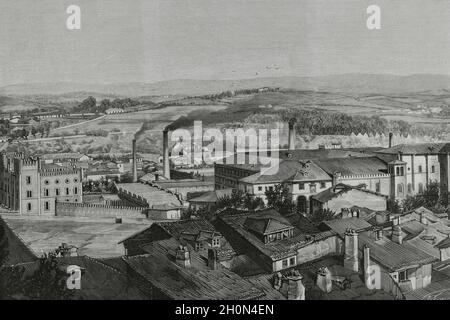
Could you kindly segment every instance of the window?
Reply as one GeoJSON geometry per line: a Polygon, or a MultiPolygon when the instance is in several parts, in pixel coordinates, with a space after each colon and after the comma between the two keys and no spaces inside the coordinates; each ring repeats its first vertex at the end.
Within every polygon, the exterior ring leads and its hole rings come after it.
{"type": "Polygon", "coordinates": [[[27,203],[27,211],[31,211],[32,210],[32,206],[31,203],[27,203]]]}
{"type": "Polygon", "coordinates": [[[75,187],[74,190],[74,194],[77,195],[78,193],[78,187],[75,187]]]}
{"type": "Polygon", "coordinates": [[[398,167],[396,167],[396,175],[400,175],[400,168],[398,167]]]}
{"type": "Polygon", "coordinates": [[[45,180],[44,183],[46,185],[50,184],[49,183],[49,180],[45,180]]]}
{"type": "Polygon", "coordinates": [[[26,176],[26,182],[27,184],[31,184],[31,176],[26,176]]]}
{"type": "Polygon", "coordinates": [[[399,274],[399,279],[400,283],[402,281],[406,281],[408,279],[407,276],[407,270],[402,270],[404,271],[400,271],[399,274]]]}
{"type": "Polygon", "coordinates": [[[409,194],[412,193],[412,184],[410,183],[408,183],[407,187],[407,191],[409,194]]]}
{"type": "Polygon", "coordinates": [[[404,174],[404,167],[400,167],[400,175],[403,176],[404,174]]]}
{"type": "Polygon", "coordinates": [[[422,194],[424,190],[423,185],[424,184],[420,183],[419,182],[418,189],[419,194],[422,194]]]}
{"type": "Polygon", "coordinates": [[[203,249],[203,243],[196,243],[195,246],[195,250],[198,250],[196,251],[201,250],[203,249]]]}
{"type": "Polygon", "coordinates": [[[376,182],[375,187],[376,190],[374,190],[378,193],[380,193],[381,188],[380,187],[380,182],[376,182]]]}
{"type": "Polygon", "coordinates": [[[399,195],[403,195],[403,184],[398,184],[397,187],[397,194],[399,195]]]}
{"type": "Polygon", "coordinates": [[[55,181],[55,184],[59,184],[59,180],[57,178],[55,181]]]}
{"type": "Polygon", "coordinates": [[[49,189],[44,189],[44,196],[48,197],[49,195],[49,189]]]}
{"type": "Polygon", "coordinates": [[[289,260],[289,264],[292,266],[293,265],[295,265],[295,257],[291,257],[289,260]]]}
{"type": "Polygon", "coordinates": [[[65,179],[65,183],[67,184],[71,182],[70,181],[69,179],[65,179]]]}
{"type": "Polygon", "coordinates": [[[258,186],[258,191],[262,191],[262,186],[258,186]]]}
{"type": "Polygon", "coordinates": [[[433,164],[431,167],[431,173],[435,173],[435,167],[433,164]]]}
{"type": "Polygon", "coordinates": [[[320,188],[322,188],[322,189],[326,187],[326,183],[324,182],[320,182],[320,188]]]}
{"type": "Polygon", "coordinates": [[[288,266],[288,261],[289,260],[286,259],[282,260],[282,266],[283,268],[287,268],[288,266]]]}
{"type": "Polygon", "coordinates": [[[299,190],[304,190],[305,188],[305,184],[301,182],[302,183],[298,183],[298,186],[299,190]]]}
{"type": "Polygon", "coordinates": [[[316,184],[310,184],[310,193],[315,193],[316,191],[316,184]]]}
{"type": "Polygon", "coordinates": [[[44,207],[46,211],[50,210],[50,205],[48,201],[47,202],[46,200],[45,205],[44,207]]]}
{"type": "Polygon", "coordinates": [[[75,182],[73,183],[78,183],[78,179],[76,178],[75,177],[73,181],[75,182]]]}
{"type": "Polygon", "coordinates": [[[273,191],[273,186],[269,186],[269,191],[273,191]]]}
{"type": "Polygon", "coordinates": [[[32,196],[32,191],[31,190],[27,190],[27,194],[26,192],[28,198],[31,198],[32,196]]]}
{"type": "Polygon", "coordinates": [[[60,189],[58,188],[56,188],[55,191],[56,196],[59,196],[60,194],[60,189]]]}
{"type": "Polygon", "coordinates": [[[422,167],[420,164],[418,167],[418,172],[421,173],[422,173],[422,167]]]}
{"type": "Polygon", "coordinates": [[[69,188],[66,188],[66,195],[69,195],[69,188]]]}
{"type": "Polygon", "coordinates": [[[212,241],[212,245],[215,246],[220,246],[220,239],[218,238],[214,238],[212,241]]]}

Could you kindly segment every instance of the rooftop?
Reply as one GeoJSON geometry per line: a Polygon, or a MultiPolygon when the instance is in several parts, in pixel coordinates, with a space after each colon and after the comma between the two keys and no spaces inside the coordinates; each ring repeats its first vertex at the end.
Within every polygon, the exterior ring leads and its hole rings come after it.
{"type": "Polygon", "coordinates": [[[117,244],[118,241],[146,228],[150,223],[144,219],[138,219],[121,224],[116,224],[114,220],[105,218],[99,219],[64,217],[24,216],[3,215],[2,217],[8,224],[14,232],[22,238],[24,243],[34,251],[38,255],[49,252],[54,250],[64,242],[77,247],[79,255],[86,255],[97,258],[103,258],[123,255],[124,250],[122,245],[117,244]]]}
{"type": "MultiPolygon", "coordinates": [[[[152,251],[148,254],[130,257],[124,257],[125,262],[136,272],[149,282],[153,286],[157,288],[166,296],[172,299],[189,299],[202,300],[206,299],[221,300],[245,300],[263,298],[265,295],[263,291],[236,274],[226,269],[213,270],[205,268],[187,267],[181,267],[174,262],[173,252],[166,246],[154,242],[152,251]]],[[[195,251],[190,253],[195,255],[195,251]]]]}
{"type": "Polygon", "coordinates": [[[247,183],[266,183],[284,181],[290,181],[294,182],[303,181],[318,181],[331,180],[330,176],[323,170],[313,162],[309,161],[282,160],[278,165],[267,169],[263,169],[259,172],[247,177],[240,179],[240,181],[247,183]]]}
{"type": "Polygon", "coordinates": [[[231,189],[223,189],[211,191],[208,191],[199,196],[190,199],[189,202],[196,203],[216,203],[217,201],[225,196],[229,196],[233,193],[232,192],[233,189],[229,188],[231,189]]]}
{"type": "Polygon", "coordinates": [[[342,176],[367,175],[374,175],[387,174],[387,166],[385,162],[380,159],[376,157],[363,157],[359,158],[354,157],[350,158],[322,159],[313,161],[328,174],[332,175],[336,172],[340,172],[342,176]]]}
{"type": "Polygon", "coordinates": [[[348,185],[340,183],[335,186],[329,188],[319,193],[312,196],[312,198],[322,203],[325,203],[332,199],[350,191],[354,190],[365,193],[376,195],[382,197],[387,197],[381,194],[362,188],[348,185]]]}
{"type": "Polygon", "coordinates": [[[150,208],[161,208],[165,209],[174,208],[179,208],[182,206],[182,202],[178,198],[177,196],[171,193],[153,186],[147,184],[141,183],[119,183],[121,184],[116,184],[118,191],[127,192],[142,198],[147,203],[150,208]]]}

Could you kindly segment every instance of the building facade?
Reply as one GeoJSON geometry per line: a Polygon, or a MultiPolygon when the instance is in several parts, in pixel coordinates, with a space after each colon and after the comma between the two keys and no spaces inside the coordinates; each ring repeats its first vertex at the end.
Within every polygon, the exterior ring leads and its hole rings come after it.
{"type": "Polygon", "coordinates": [[[11,210],[16,211],[20,214],[39,215],[54,215],[56,202],[82,203],[82,170],[77,168],[45,164],[38,158],[34,158],[20,154],[9,154],[1,153],[0,170],[0,203],[7,207],[11,210]]]}

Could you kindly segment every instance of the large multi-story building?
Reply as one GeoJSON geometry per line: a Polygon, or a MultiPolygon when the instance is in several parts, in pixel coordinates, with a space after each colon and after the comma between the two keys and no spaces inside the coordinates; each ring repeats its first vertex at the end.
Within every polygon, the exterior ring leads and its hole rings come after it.
{"type": "Polygon", "coordinates": [[[55,215],[55,210],[56,202],[67,202],[71,203],[82,202],[82,170],[72,167],[66,167],[53,164],[45,164],[40,158],[28,156],[21,153],[10,154],[2,153],[0,157],[0,203],[13,211],[17,211],[19,214],[40,215],[55,215]]]}
{"type": "Polygon", "coordinates": [[[242,190],[259,197],[265,200],[265,191],[280,183],[288,187],[293,201],[297,203],[302,211],[310,212],[310,203],[311,197],[333,186],[340,184],[361,188],[394,200],[402,200],[409,196],[423,193],[432,182],[439,183],[441,192],[448,192],[450,184],[449,170],[450,162],[450,143],[429,143],[414,145],[399,145],[388,148],[371,149],[366,152],[354,152],[347,150],[327,150],[323,149],[311,150],[289,150],[279,155],[280,161],[277,166],[270,168],[257,164],[215,164],[215,181],[216,189],[233,188],[242,190]]]}

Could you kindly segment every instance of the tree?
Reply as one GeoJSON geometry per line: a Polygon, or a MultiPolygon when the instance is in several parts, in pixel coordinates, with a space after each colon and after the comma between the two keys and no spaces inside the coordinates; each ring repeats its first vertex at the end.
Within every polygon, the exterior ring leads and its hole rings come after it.
{"type": "Polygon", "coordinates": [[[6,231],[3,222],[3,221],[0,217],[0,267],[4,266],[6,263],[8,259],[9,255],[9,248],[8,239],[6,235],[6,231]]]}
{"type": "Polygon", "coordinates": [[[295,211],[295,205],[292,201],[287,187],[281,184],[277,184],[275,187],[267,189],[265,193],[267,200],[267,206],[273,208],[279,212],[280,214],[285,215],[291,213],[295,211]]]}
{"type": "Polygon", "coordinates": [[[47,254],[44,254],[38,261],[39,265],[37,270],[30,276],[26,277],[24,284],[24,293],[29,299],[50,300],[64,300],[72,298],[72,291],[67,288],[67,275],[65,271],[60,268],[55,252],[47,254]]]}
{"type": "Polygon", "coordinates": [[[329,209],[328,208],[326,209],[321,209],[314,212],[315,213],[311,215],[310,219],[313,224],[316,225],[320,224],[321,222],[331,220],[335,218],[335,213],[329,209]]]}
{"type": "Polygon", "coordinates": [[[96,100],[94,97],[90,96],[89,97],[83,100],[79,106],[81,110],[85,111],[94,112],[96,108],[96,100]]]}
{"type": "Polygon", "coordinates": [[[432,208],[439,205],[445,203],[446,199],[444,199],[446,194],[444,194],[440,198],[440,187],[438,182],[431,182],[427,187],[422,194],[417,194],[413,196],[409,196],[402,202],[402,206],[405,211],[410,211],[423,206],[428,208],[432,208]]]}

